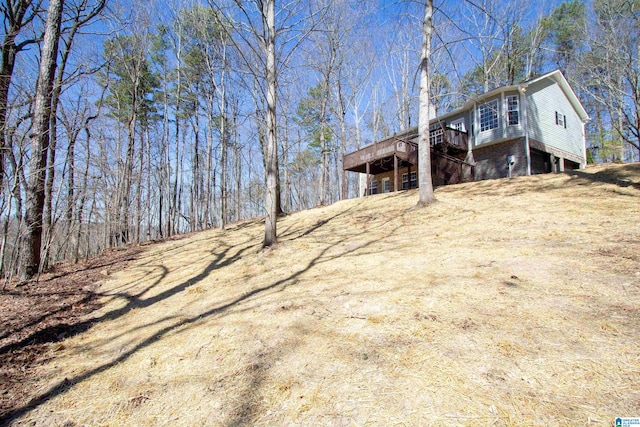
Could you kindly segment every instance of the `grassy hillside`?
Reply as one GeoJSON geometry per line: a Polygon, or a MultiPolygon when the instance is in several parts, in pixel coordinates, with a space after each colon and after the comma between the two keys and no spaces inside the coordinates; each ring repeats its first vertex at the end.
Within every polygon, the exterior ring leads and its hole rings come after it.
{"type": "Polygon", "coordinates": [[[51,345],[39,368],[30,406],[13,425],[171,426],[306,425],[524,426],[610,425],[615,416],[640,415],[640,164],[587,169],[573,174],[550,175],[463,184],[437,189],[438,204],[416,211],[417,193],[412,191],[347,201],[287,216],[279,222],[280,246],[272,251],[259,251],[264,226],[258,221],[237,224],[225,231],[213,230],[182,239],[150,246],[120,271],[113,267],[99,289],[104,305],[90,316],[99,320],[90,330],[51,345]]]}

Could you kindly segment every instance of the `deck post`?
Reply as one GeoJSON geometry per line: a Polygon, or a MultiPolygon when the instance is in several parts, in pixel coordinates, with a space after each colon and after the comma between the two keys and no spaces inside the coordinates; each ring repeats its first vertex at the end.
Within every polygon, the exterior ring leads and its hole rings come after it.
{"type": "Polygon", "coordinates": [[[394,152],[394,192],[398,192],[398,158],[396,154],[394,152]]]}
{"type": "Polygon", "coordinates": [[[368,162],[366,162],[366,180],[365,193],[365,197],[368,196],[369,196],[370,188],[370,163],[368,162]]]}

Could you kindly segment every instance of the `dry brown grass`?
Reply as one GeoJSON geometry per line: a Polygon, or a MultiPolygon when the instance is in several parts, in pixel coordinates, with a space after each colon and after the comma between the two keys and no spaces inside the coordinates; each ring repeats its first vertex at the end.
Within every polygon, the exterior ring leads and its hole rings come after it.
{"type": "Polygon", "coordinates": [[[259,251],[263,229],[259,221],[238,224],[225,231],[211,230],[187,239],[150,246],[147,252],[101,285],[105,305],[95,316],[101,319],[91,330],[51,346],[31,408],[14,421],[14,425],[171,426],[307,425],[526,426],[611,425],[614,416],[640,416],[640,165],[634,164],[564,174],[480,182],[437,189],[438,203],[424,209],[413,209],[418,197],[414,191],[347,201],[287,216],[279,222],[280,244],[276,250],[259,251]]]}

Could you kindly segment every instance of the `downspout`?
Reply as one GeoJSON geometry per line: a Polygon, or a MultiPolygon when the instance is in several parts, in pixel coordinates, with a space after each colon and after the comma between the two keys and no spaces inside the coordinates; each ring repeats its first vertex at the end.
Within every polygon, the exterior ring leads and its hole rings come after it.
{"type": "Polygon", "coordinates": [[[586,121],[582,121],[582,129],[583,149],[583,162],[581,162],[580,168],[583,169],[586,167],[587,162],[587,158],[586,137],[586,121]]]}
{"type": "Polygon", "coordinates": [[[521,95],[522,101],[522,113],[525,138],[525,144],[527,167],[527,171],[526,175],[529,176],[531,175],[531,162],[530,143],[529,139],[528,116],[528,101],[526,95],[527,83],[523,83],[518,86],[518,90],[521,95]]]}
{"type": "MultiPolygon", "coordinates": [[[[475,143],[475,134],[472,135],[471,129],[473,128],[475,132],[475,110],[476,106],[474,104],[469,114],[469,120],[468,122],[470,126],[466,129],[467,135],[467,154],[465,160],[468,163],[475,163],[473,159],[473,147],[475,143]]],[[[467,127],[466,123],[464,127],[467,127]]]]}

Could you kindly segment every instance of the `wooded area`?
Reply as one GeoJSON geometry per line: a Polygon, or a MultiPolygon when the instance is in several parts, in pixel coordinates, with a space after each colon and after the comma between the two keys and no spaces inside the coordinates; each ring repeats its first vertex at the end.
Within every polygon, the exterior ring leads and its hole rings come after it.
{"type": "Polygon", "coordinates": [[[0,66],[0,269],[6,282],[15,275],[27,280],[58,261],[88,258],[108,248],[163,238],[265,215],[265,247],[277,242],[276,216],[356,195],[357,182],[342,171],[343,154],[387,135],[408,129],[417,116],[419,88],[426,87],[432,109],[440,114],[457,107],[474,95],[560,68],[593,118],[588,125],[589,154],[593,162],[640,161],[640,0],[542,1],[439,1],[427,2],[332,0],[277,2],[273,0],[232,1],[6,0],[0,7],[3,18],[2,59],[0,66]],[[428,14],[433,25],[431,37],[424,36],[428,14]]]}

